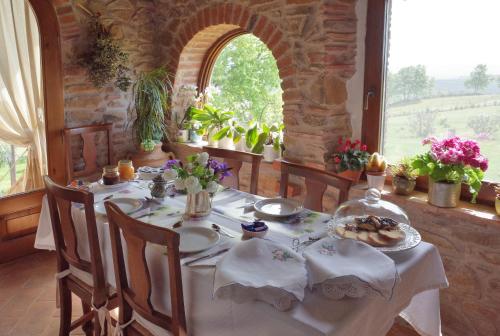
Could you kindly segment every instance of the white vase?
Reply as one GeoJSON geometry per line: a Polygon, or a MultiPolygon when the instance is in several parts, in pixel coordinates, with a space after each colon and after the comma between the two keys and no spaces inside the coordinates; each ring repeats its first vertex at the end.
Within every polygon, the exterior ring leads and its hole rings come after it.
{"type": "Polygon", "coordinates": [[[208,146],[214,147],[218,147],[219,143],[219,141],[213,139],[213,136],[219,131],[216,129],[212,129],[208,134],[208,146]]]}
{"type": "Polygon", "coordinates": [[[264,145],[263,154],[263,160],[266,162],[272,162],[280,157],[280,152],[275,150],[273,145],[264,145]]]}
{"type": "Polygon", "coordinates": [[[233,139],[234,138],[225,137],[219,140],[219,148],[230,150],[235,150],[235,145],[233,139]]]}
{"type": "Polygon", "coordinates": [[[246,142],[245,136],[242,136],[240,140],[235,144],[236,148],[236,150],[244,152],[251,152],[251,148],[247,147],[246,142]]]}
{"type": "Polygon", "coordinates": [[[177,141],[183,143],[184,143],[188,142],[189,138],[189,130],[183,130],[179,129],[177,132],[177,141]]]}
{"type": "Polygon", "coordinates": [[[367,177],[368,187],[378,189],[379,191],[383,191],[385,183],[386,175],[385,173],[381,174],[371,174],[367,173],[367,177]]]}

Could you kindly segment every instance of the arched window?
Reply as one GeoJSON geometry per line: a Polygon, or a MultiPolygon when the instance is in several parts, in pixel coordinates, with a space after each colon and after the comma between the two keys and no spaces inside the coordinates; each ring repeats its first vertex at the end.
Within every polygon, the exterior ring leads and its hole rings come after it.
{"type": "Polygon", "coordinates": [[[275,58],[267,46],[258,38],[251,34],[245,34],[236,37],[226,44],[216,59],[211,73],[210,84],[211,96],[209,103],[219,109],[233,111],[237,120],[242,124],[247,125],[252,119],[269,124],[275,123],[279,124],[283,122],[283,104],[281,82],[275,58]]]}

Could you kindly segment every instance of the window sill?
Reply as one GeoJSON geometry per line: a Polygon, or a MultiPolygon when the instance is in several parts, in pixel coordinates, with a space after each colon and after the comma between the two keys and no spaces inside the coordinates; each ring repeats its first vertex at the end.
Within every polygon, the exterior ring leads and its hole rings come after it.
{"type": "MultiPolygon", "coordinates": [[[[456,208],[441,208],[431,205],[427,201],[427,193],[419,191],[414,191],[410,196],[397,195],[392,192],[391,186],[386,185],[382,194],[382,198],[398,205],[404,208],[409,207],[415,207],[423,209],[426,214],[430,214],[436,216],[445,215],[448,217],[454,217],[472,221],[476,223],[492,224],[493,221],[496,224],[500,225],[500,216],[496,215],[495,209],[489,206],[480,204],[473,204],[461,200],[456,208]]],[[[362,183],[352,187],[350,194],[351,198],[359,198],[364,197],[364,194],[367,189],[367,183],[362,183]]]]}

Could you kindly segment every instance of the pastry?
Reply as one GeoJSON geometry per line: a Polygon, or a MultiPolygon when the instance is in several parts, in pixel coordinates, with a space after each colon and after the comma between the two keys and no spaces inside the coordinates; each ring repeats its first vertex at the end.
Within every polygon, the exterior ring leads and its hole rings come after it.
{"type": "Polygon", "coordinates": [[[395,241],[397,242],[403,240],[405,237],[405,233],[402,231],[398,229],[393,229],[395,230],[379,230],[378,233],[384,238],[391,241],[395,241]]]}

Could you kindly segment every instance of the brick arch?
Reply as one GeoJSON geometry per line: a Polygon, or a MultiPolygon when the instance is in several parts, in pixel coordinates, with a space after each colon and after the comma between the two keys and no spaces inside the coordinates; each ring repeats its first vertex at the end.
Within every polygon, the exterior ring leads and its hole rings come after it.
{"type": "Polygon", "coordinates": [[[286,40],[283,32],[265,16],[253,12],[244,6],[232,3],[226,3],[202,9],[192,15],[190,19],[184,20],[184,24],[179,26],[176,32],[177,39],[173,42],[173,46],[171,50],[172,62],[169,66],[170,71],[175,74],[174,90],[182,85],[194,85],[198,86],[201,68],[207,55],[215,44],[226,35],[238,30],[245,33],[251,33],[260,39],[271,51],[277,62],[280,77],[282,81],[284,108],[290,103],[299,99],[300,95],[294,81],[295,70],[293,63],[290,43],[286,40]]]}

